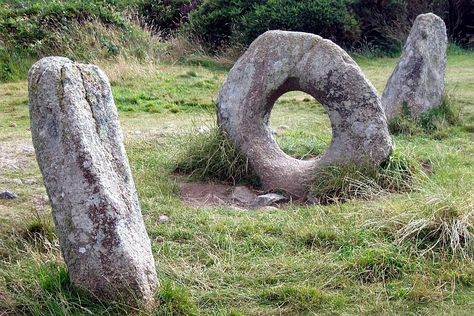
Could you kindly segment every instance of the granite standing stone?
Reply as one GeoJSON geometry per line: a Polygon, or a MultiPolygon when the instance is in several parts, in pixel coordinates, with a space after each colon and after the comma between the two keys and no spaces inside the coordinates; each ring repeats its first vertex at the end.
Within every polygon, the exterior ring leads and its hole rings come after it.
{"type": "Polygon", "coordinates": [[[122,300],[132,303],[153,301],[154,292],[158,282],[149,239],[145,229],[135,188],[124,147],[118,116],[107,77],[99,68],[93,65],[78,64],[62,57],[49,57],[42,59],[32,66],[29,73],[29,94],[32,137],[37,159],[52,206],[54,219],[63,255],[73,284],[90,292],[101,299],[122,300]]]}
{"type": "Polygon", "coordinates": [[[385,115],[375,89],[364,75],[359,67],[345,51],[331,41],[312,34],[296,32],[276,31],[268,31],[256,39],[230,71],[220,91],[218,98],[218,124],[247,157],[262,183],[264,190],[285,191],[294,197],[302,197],[308,189],[317,169],[323,168],[328,165],[338,165],[346,163],[363,163],[378,164],[389,156],[392,148],[392,143],[388,130],[385,115]],[[276,100],[284,93],[296,90],[302,91],[311,95],[323,105],[329,116],[332,127],[332,141],[328,149],[318,160],[299,160],[286,155],[279,147],[273,136],[268,122],[272,108],[276,100]]]}
{"type": "Polygon", "coordinates": [[[421,114],[441,104],[444,92],[444,83],[447,54],[447,45],[448,43],[445,23],[441,18],[431,13],[419,15],[415,21],[406,43],[401,57],[394,71],[388,81],[382,96],[382,102],[386,115],[389,120],[401,114],[405,103],[412,117],[417,117],[421,114]]]}

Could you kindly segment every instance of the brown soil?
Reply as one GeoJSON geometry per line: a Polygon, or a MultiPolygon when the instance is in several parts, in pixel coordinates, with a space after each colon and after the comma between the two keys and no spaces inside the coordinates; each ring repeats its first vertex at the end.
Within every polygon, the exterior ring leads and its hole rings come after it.
{"type": "Polygon", "coordinates": [[[259,192],[250,187],[239,186],[237,187],[231,185],[214,183],[190,182],[192,183],[179,182],[179,184],[181,191],[180,195],[183,202],[188,205],[195,207],[232,206],[241,209],[248,209],[253,208],[252,203],[259,192]]]}

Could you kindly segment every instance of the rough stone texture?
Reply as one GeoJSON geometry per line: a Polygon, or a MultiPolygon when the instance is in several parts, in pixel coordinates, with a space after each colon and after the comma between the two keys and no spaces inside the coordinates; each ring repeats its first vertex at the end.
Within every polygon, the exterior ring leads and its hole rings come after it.
{"type": "Polygon", "coordinates": [[[251,205],[254,201],[257,195],[250,189],[248,187],[244,186],[238,186],[233,189],[231,197],[232,201],[238,205],[247,206],[251,205]]]}
{"type": "Polygon", "coordinates": [[[400,114],[404,103],[408,106],[410,113],[413,117],[417,117],[422,113],[440,105],[444,92],[444,79],[445,75],[447,43],[446,27],[444,21],[439,17],[431,13],[423,14],[418,16],[415,21],[406,43],[401,57],[394,71],[388,81],[382,96],[382,104],[385,110],[386,115],[389,120],[400,114]]]}
{"type": "Polygon", "coordinates": [[[53,215],[65,261],[73,284],[91,292],[99,298],[124,300],[133,303],[144,300],[152,302],[154,291],[158,283],[149,239],[145,229],[135,188],[124,147],[118,116],[107,77],[98,67],[92,65],[76,64],[65,58],[48,56],[32,66],[29,73],[29,93],[32,136],[38,162],[53,210],[53,215]]]}
{"type": "Polygon", "coordinates": [[[350,162],[379,163],[388,157],[392,147],[385,116],[375,89],[349,55],[333,42],[312,34],[280,31],[268,31],[256,39],[231,70],[218,96],[218,124],[249,159],[265,190],[283,190],[294,196],[302,197],[313,179],[316,168],[350,162]],[[299,90],[310,94],[324,106],[330,118],[333,131],[331,145],[319,159],[307,161],[298,160],[288,156],[280,149],[273,137],[268,124],[271,110],[276,100],[283,94],[295,90],[299,90]]]}

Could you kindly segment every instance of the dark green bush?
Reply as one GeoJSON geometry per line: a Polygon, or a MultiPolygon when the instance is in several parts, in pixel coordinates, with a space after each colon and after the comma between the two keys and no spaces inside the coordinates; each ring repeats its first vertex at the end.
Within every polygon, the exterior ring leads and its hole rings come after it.
{"type": "Polygon", "coordinates": [[[82,62],[91,62],[121,56],[132,57],[141,60],[153,52],[154,44],[149,33],[145,32],[139,27],[125,18],[123,12],[119,10],[133,10],[136,1],[114,0],[108,0],[88,1],[84,0],[62,1],[10,0],[0,5],[0,82],[25,78],[28,70],[32,63],[42,57],[53,55],[61,55],[82,62]]]}
{"type": "MultiPolygon", "coordinates": [[[[190,14],[190,23],[185,28],[192,34],[214,49],[226,44],[239,44],[248,45],[259,35],[269,29],[277,29],[315,33],[331,40],[346,48],[354,50],[370,50],[384,54],[397,54],[401,49],[417,15],[428,12],[432,12],[442,17],[448,22],[462,20],[464,24],[469,23],[465,21],[468,15],[460,11],[452,13],[453,4],[446,0],[422,0],[416,1],[398,0],[239,0],[208,0],[195,7],[190,14]]],[[[455,28],[449,27],[447,32],[452,32],[455,28]]]]}
{"type": "Polygon", "coordinates": [[[276,29],[307,32],[317,34],[323,37],[335,41],[344,46],[351,46],[351,43],[360,36],[360,33],[357,20],[348,7],[350,0],[312,0],[308,1],[288,0],[269,0],[263,4],[255,5],[253,10],[247,14],[242,18],[242,22],[245,27],[242,32],[243,42],[248,43],[267,30],[276,29]]]}
{"type": "Polygon", "coordinates": [[[261,0],[257,1],[235,0],[211,0],[205,2],[195,11],[191,15],[191,22],[188,28],[192,33],[215,48],[227,43],[238,43],[247,45],[266,30],[276,29],[307,32],[314,33],[347,45],[359,36],[359,30],[357,20],[349,9],[350,0],[309,0],[305,1],[289,0],[261,0]]]}
{"type": "Polygon", "coordinates": [[[451,39],[459,44],[464,47],[474,48],[474,1],[470,0],[448,0],[449,6],[447,18],[445,19],[451,39]]]}
{"type": "Polygon", "coordinates": [[[189,14],[199,6],[202,0],[145,0],[139,4],[139,13],[146,26],[161,33],[166,36],[171,34],[173,30],[177,29],[188,21],[189,14]]]}
{"type": "Polygon", "coordinates": [[[254,5],[265,3],[267,0],[259,0],[255,1],[247,0],[210,0],[203,3],[198,9],[191,13],[190,18],[190,23],[186,28],[190,33],[199,38],[205,43],[215,48],[229,42],[231,37],[237,32],[241,31],[243,17],[253,10],[254,5]]]}
{"type": "Polygon", "coordinates": [[[52,34],[66,30],[73,21],[82,24],[96,19],[106,25],[118,27],[125,31],[130,27],[127,22],[119,13],[104,7],[97,3],[86,1],[55,2],[46,5],[39,3],[34,3],[28,6],[18,8],[18,6],[12,5],[9,10],[4,10],[0,16],[0,38],[4,41],[6,46],[12,46],[18,49],[28,52],[34,51],[35,45],[39,42],[47,40],[52,34]]]}
{"type": "Polygon", "coordinates": [[[415,1],[397,0],[356,0],[351,2],[351,8],[357,17],[362,34],[358,42],[353,43],[352,48],[359,49],[364,49],[369,48],[387,54],[398,53],[401,49],[416,17],[423,13],[432,12],[444,18],[446,13],[448,0],[419,0],[415,1]]]}

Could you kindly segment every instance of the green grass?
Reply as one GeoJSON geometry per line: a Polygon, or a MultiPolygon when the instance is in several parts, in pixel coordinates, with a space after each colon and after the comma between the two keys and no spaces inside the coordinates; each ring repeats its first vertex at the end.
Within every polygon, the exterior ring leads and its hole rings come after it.
{"type": "MultiPolygon", "coordinates": [[[[0,200],[0,314],[61,315],[129,315],[291,315],[336,314],[469,314],[474,296],[474,277],[472,243],[472,224],[474,172],[474,60],[472,53],[458,52],[448,57],[447,86],[463,109],[461,124],[446,126],[441,137],[425,132],[412,135],[402,134],[394,136],[395,153],[390,170],[424,170],[426,175],[408,190],[374,190],[369,197],[359,196],[325,205],[290,204],[281,209],[270,211],[237,211],[231,207],[193,208],[180,202],[177,180],[173,172],[190,144],[209,155],[225,155],[218,160],[234,161],[237,171],[247,164],[212,128],[210,144],[208,134],[197,134],[196,128],[214,125],[213,104],[226,71],[202,65],[176,65],[154,62],[143,64],[123,59],[101,61],[100,65],[110,77],[124,132],[126,146],[162,286],[155,295],[162,304],[151,310],[138,310],[116,303],[100,302],[71,286],[52,224],[51,211],[48,204],[34,202],[46,193],[35,160],[24,148],[30,144],[26,81],[0,84],[0,188],[8,188],[18,193],[19,198],[11,201],[0,200]],[[157,224],[160,214],[166,214],[172,220],[165,224],[157,224]],[[178,111],[168,109],[165,104],[172,104],[178,111]],[[147,107],[148,102],[152,103],[152,112],[147,107]]],[[[312,157],[324,151],[331,139],[331,129],[327,115],[319,104],[303,93],[293,92],[279,99],[272,113],[271,122],[278,142],[285,152],[296,157],[312,157]]],[[[380,92],[393,69],[394,59],[374,59],[360,61],[364,71],[380,92]]],[[[187,164],[183,171],[200,170],[206,176],[221,175],[227,179],[229,170],[219,164],[211,166],[201,163],[197,165],[187,164]]]]}
{"type": "Polygon", "coordinates": [[[455,97],[450,94],[445,94],[442,99],[441,103],[436,107],[422,114],[416,118],[413,117],[407,104],[405,102],[402,106],[402,113],[390,120],[389,125],[389,129],[392,134],[404,134],[413,135],[421,133],[426,133],[431,134],[435,137],[444,137],[448,135],[446,132],[449,127],[458,125],[462,125],[462,108],[456,101],[455,97]]]}
{"type": "MultiPolygon", "coordinates": [[[[350,164],[339,166],[331,166],[317,171],[312,185],[310,191],[313,195],[315,202],[324,204],[338,202],[343,202],[353,198],[364,199],[369,199],[380,198],[392,193],[412,192],[418,189],[422,182],[426,177],[421,163],[407,154],[401,154],[397,151],[391,154],[380,166],[350,164]]],[[[426,167],[430,167],[428,163],[426,167]]]]}
{"type": "Polygon", "coordinates": [[[159,72],[149,77],[147,82],[133,80],[122,82],[113,79],[112,84],[115,97],[115,101],[119,110],[135,112],[139,111],[153,113],[161,113],[166,112],[175,113],[183,111],[214,111],[215,105],[215,100],[209,95],[218,88],[218,77],[207,71],[200,69],[199,71],[191,70],[180,73],[159,72]]]}
{"type": "Polygon", "coordinates": [[[175,171],[189,175],[191,179],[203,181],[216,181],[227,182],[232,184],[241,183],[249,183],[258,186],[258,178],[253,171],[247,158],[231,142],[224,132],[215,127],[207,127],[208,132],[195,134],[190,135],[180,143],[181,151],[176,163],[175,171]]]}

